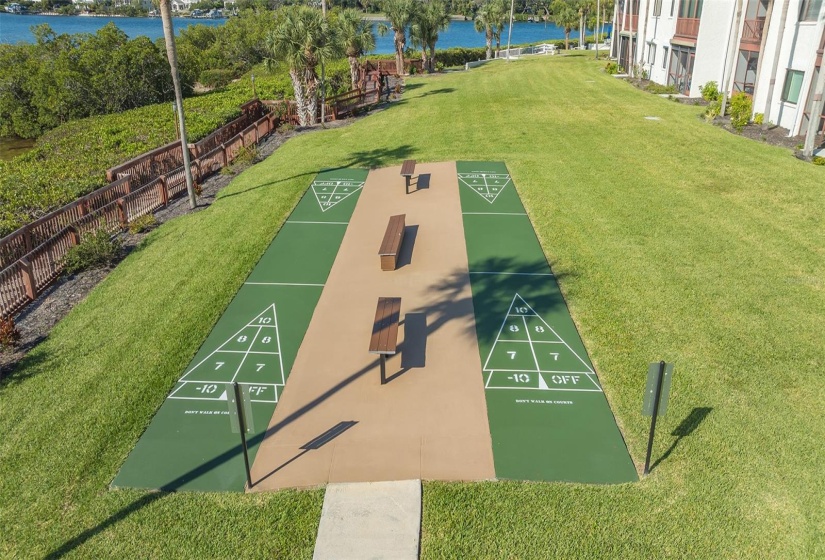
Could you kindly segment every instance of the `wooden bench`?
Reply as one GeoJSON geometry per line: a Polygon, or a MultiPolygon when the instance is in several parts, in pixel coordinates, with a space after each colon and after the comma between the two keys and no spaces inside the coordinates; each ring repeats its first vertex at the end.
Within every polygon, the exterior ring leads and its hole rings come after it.
{"type": "Polygon", "coordinates": [[[396,269],[398,258],[403,240],[405,229],[405,214],[400,215],[391,216],[382,242],[379,251],[381,266],[382,271],[391,271],[396,269]]]}
{"type": "Polygon", "coordinates": [[[400,173],[405,179],[406,189],[405,193],[409,194],[409,189],[411,182],[411,178],[415,170],[416,160],[405,160],[402,165],[400,173]]]}
{"type": "Polygon", "coordinates": [[[400,315],[401,297],[379,297],[369,347],[369,353],[379,354],[380,360],[381,384],[386,383],[386,356],[396,354],[397,348],[397,338],[400,315]]]}

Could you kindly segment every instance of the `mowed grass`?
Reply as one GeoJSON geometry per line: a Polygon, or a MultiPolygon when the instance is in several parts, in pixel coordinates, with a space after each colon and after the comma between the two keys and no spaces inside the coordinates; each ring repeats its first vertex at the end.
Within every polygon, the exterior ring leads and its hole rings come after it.
{"type": "Polygon", "coordinates": [[[787,152],[730,135],[697,119],[700,110],[640,92],[600,71],[601,65],[581,55],[492,64],[470,72],[410,80],[403,102],[345,128],[298,137],[233,182],[210,209],[163,225],[53,331],[0,390],[0,557],[249,557],[310,558],[321,507],[323,491],[254,495],[110,491],[107,486],[181,372],[319,168],[338,166],[384,166],[412,157],[424,162],[463,159],[506,161],[566,297],[637,465],[643,462],[649,421],[639,414],[648,362],[663,359],[677,363],[669,410],[659,423],[652,475],[637,484],[606,486],[504,482],[475,484],[425,483],[422,537],[422,558],[825,558],[825,418],[825,367],[825,170],[797,161],[787,152]]]}

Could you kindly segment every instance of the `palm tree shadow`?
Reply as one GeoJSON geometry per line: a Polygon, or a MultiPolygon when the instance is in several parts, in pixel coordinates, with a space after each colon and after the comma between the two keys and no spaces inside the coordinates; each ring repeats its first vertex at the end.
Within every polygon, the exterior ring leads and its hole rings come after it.
{"type": "Polygon", "coordinates": [[[408,158],[416,151],[411,145],[405,144],[390,148],[377,148],[369,150],[354,151],[350,153],[347,162],[339,166],[328,168],[318,168],[302,173],[296,174],[255,185],[243,190],[226,194],[218,198],[224,199],[246,194],[257,190],[274,186],[297,178],[314,176],[323,171],[333,171],[351,168],[360,168],[375,169],[389,165],[408,158]]]}
{"type": "Polygon", "coordinates": [[[691,411],[672,432],[671,435],[677,437],[664,454],[657,459],[650,468],[650,473],[662,462],[668,458],[677,447],[682,438],[690,436],[699,426],[712,411],[712,407],[694,407],[691,411]]]}

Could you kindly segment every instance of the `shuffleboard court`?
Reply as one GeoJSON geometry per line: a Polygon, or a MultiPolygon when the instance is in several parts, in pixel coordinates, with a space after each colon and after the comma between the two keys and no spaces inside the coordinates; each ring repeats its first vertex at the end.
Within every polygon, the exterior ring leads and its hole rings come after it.
{"type": "Polygon", "coordinates": [[[471,284],[497,478],[592,483],[616,483],[637,481],[636,472],[599,381],[505,165],[493,162],[458,162],[457,166],[471,284]]]}
{"type": "Polygon", "coordinates": [[[238,382],[251,403],[250,461],[254,460],[260,442],[277,404],[339,248],[357,200],[367,176],[367,170],[338,169],[319,173],[297,206],[185,370],[120,470],[111,486],[179,490],[244,490],[245,474],[239,435],[230,429],[231,382],[238,382]]]}

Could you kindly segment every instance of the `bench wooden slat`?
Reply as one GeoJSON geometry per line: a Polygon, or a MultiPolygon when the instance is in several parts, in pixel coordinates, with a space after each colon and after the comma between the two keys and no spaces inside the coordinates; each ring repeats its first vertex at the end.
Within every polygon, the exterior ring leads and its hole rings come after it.
{"type": "Polygon", "coordinates": [[[416,163],[416,160],[405,160],[402,165],[400,174],[403,176],[408,177],[413,175],[416,163]]]}
{"type": "Polygon", "coordinates": [[[391,355],[396,353],[398,328],[400,317],[400,312],[401,298],[397,297],[379,297],[376,312],[369,350],[370,353],[386,354],[391,355]]]}
{"type": "Polygon", "coordinates": [[[405,214],[400,215],[391,216],[383,239],[379,251],[382,270],[387,271],[395,270],[403,239],[405,230],[405,214]]]}

